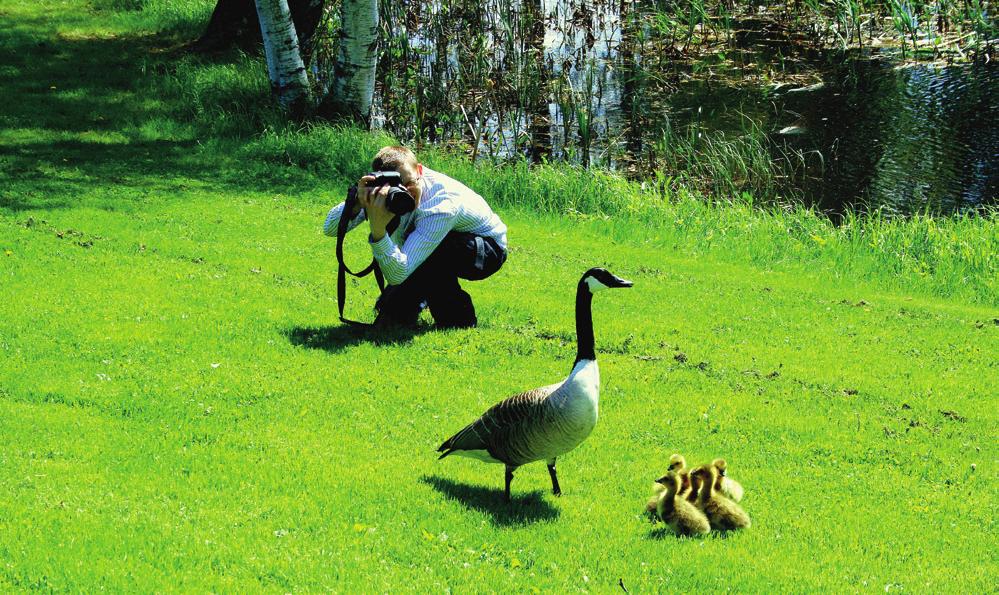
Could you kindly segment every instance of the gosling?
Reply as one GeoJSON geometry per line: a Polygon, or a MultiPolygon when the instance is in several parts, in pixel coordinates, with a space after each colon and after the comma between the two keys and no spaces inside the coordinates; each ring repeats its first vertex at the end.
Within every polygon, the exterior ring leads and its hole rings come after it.
{"type": "Polygon", "coordinates": [[[676,473],[680,480],[680,487],[678,493],[679,496],[686,497],[690,489],[689,469],[687,467],[685,457],[680,454],[672,454],[669,460],[669,464],[668,471],[672,471],[676,473]]]}
{"type": "Polygon", "coordinates": [[[723,459],[715,459],[712,463],[717,472],[717,478],[715,482],[715,490],[719,492],[734,502],[739,502],[742,500],[744,491],[740,483],[727,476],[727,462],[723,459]]]}
{"type": "MultiPolygon", "coordinates": [[[[690,485],[689,480],[688,472],[685,459],[682,454],[672,454],[669,459],[669,464],[667,472],[674,472],[679,476],[681,484],[677,495],[684,496],[690,485]]],[[[666,486],[658,480],[652,484],[652,495],[648,500],[645,508],[645,512],[654,524],[658,519],[657,507],[661,496],[666,486]]]]}
{"type": "Polygon", "coordinates": [[[657,503],[657,513],[660,519],[671,527],[676,534],[689,536],[706,534],[710,531],[711,526],[705,514],[684,499],[676,496],[680,486],[680,479],[675,471],[670,471],[656,482],[666,486],[657,503]]]}
{"type": "Polygon", "coordinates": [[[652,484],[652,493],[645,506],[645,514],[649,517],[650,522],[654,523],[660,520],[658,516],[657,509],[659,500],[666,487],[657,481],[652,484]]]}
{"type": "Polygon", "coordinates": [[[702,483],[700,476],[697,476],[689,469],[686,474],[687,486],[685,491],[681,485],[681,497],[685,499],[692,504],[696,504],[698,500],[700,487],[702,483]]]}
{"type": "Polygon", "coordinates": [[[746,528],[750,526],[750,518],[740,506],[714,490],[717,477],[717,469],[712,465],[704,465],[691,472],[691,480],[693,485],[700,486],[696,505],[707,517],[712,529],[724,531],[746,528]]]}

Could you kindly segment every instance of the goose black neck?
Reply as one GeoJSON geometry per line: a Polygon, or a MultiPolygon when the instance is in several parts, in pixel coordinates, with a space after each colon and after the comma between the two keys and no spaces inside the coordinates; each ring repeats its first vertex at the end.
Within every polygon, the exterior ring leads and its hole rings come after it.
{"type": "Polygon", "coordinates": [[[577,290],[576,305],[577,356],[574,365],[582,360],[595,360],[594,341],[591,307],[592,295],[584,281],[580,281],[577,290]]]}

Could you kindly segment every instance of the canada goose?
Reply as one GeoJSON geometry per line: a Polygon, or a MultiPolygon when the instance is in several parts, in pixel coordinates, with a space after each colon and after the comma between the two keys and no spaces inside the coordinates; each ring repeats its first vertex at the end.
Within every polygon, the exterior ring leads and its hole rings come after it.
{"type": "Polygon", "coordinates": [[[510,486],[514,472],[521,465],[540,460],[546,460],[552,484],[553,494],[561,495],[556,470],[556,458],[572,450],[588,437],[598,420],[599,371],[595,356],[591,306],[592,294],[608,288],[631,287],[632,282],[620,278],[601,268],[591,268],[583,274],[577,286],[575,315],[576,319],[577,355],[570,373],[564,381],[512,396],[496,404],[477,419],[445,441],[438,450],[441,459],[453,453],[485,461],[505,464],[505,499],[510,501],[510,486]]]}
{"type": "Polygon", "coordinates": [[[676,497],[680,486],[680,479],[677,473],[669,470],[666,475],[656,481],[665,486],[665,490],[661,494],[657,504],[657,511],[659,518],[669,525],[677,534],[684,535],[706,534],[710,531],[710,524],[704,513],[699,510],[685,499],[676,497]]]}
{"type": "Polygon", "coordinates": [[[738,505],[715,491],[714,484],[718,472],[713,465],[703,465],[691,472],[692,484],[699,486],[699,494],[697,499],[696,506],[705,513],[713,529],[722,530],[731,530],[745,528],[750,526],[750,518],[738,505]]]}
{"type": "Polygon", "coordinates": [[[735,480],[727,476],[727,462],[723,459],[715,459],[712,463],[717,472],[717,476],[714,489],[735,502],[740,502],[743,497],[743,487],[735,480]]]}

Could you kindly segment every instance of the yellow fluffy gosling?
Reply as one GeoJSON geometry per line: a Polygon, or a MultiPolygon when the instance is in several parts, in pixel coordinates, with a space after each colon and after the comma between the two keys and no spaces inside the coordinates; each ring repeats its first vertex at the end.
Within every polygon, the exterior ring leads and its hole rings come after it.
{"type": "Polygon", "coordinates": [[[699,488],[696,505],[707,517],[713,530],[732,530],[750,527],[750,518],[739,505],[715,491],[714,486],[717,475],[717,471],[713,465],[702,465],[691,472],[691,482],[699,488]]]}
{"type": "Polygon", "coordinates": [[[669,460],[669,464],[668,471],[672,471],[676,473],[680,480],[680,487],[677,494],[681,497],[687,497],[690,489],[690,482],[689,473],[684,456],[679,454],[672,454],[669,460]]]}
{"type": "Polygon", "coordinates": [[[685,499],[692,504],[696,504],[698,500],[701,483],[700,477],[695,475],[693,471],[688,470],[687,475],[688,486],[687,489],[681,492],[681,497],[685,499]]]}
{"type": "Polygon", "coordinates": [[[740,502],[743,497],[743,487],[736,481],[727,475],[727,462],[723,459],[715,459],[712,463],[717,472],[717,477],[715,481],[715,490],[735,502],[740,502]]]}
{"type": "Polygon", "coordinates": [[[651,522],[654,523],[659,520],[657,510],[658,502],[661,495],[665,489],[665,486],[657,481],[652,484],[652,493],[645,506],[645,512],[651,522]]]}
{"type": "MultiPolygon", "coordinates": [[[[672,454],[669,459],[669,465],[667,471],[677,473],[680,478],[681,484],[679,494],[684,496],[689,487],[689,478],[685,458],[679,454],[672,454]]],[[[653,523],[658,520],[657,506],[661,495],[665,489],[665,485],[657,481],[652,484],[652,494],[646,504],[645,511],[653,523]]]]}
{"type": "Polygon", "coordinates": [[[696,535],[709,533],[711,527],[707,517],[693,505],[684,499],[676,497],[680,486],[680,479],[677,473],[669,470],[666,475],[656,481],[666,486],[657,503],[657,515],[679,535],[696,535]]]}

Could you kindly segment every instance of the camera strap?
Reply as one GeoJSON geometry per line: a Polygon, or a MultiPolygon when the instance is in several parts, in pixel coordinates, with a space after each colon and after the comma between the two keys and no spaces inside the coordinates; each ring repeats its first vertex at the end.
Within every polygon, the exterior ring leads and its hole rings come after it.
{"type": "Polygon", "coordinates": [[[369,323],[365,323],[349,320],[344,317],[344,312],[346,285],[346,274],[348,273],[355,277],[362,278],[373,272],[380,292],[384,291],[384,277],[375,259],[365,268],[359,272],[353,272],[345,264],[343,256],[343,243],[350,220],[349,214],[353,209],[356,199],[354,195],[350,195],[346,201],[338,223],[336,246],[336,256],[338,263],[337,290],[337,301],[340,320],[345,323],[358,326],[373,326],[369,323]]]}

